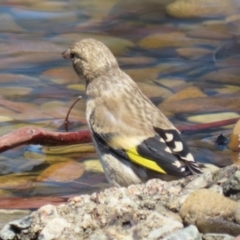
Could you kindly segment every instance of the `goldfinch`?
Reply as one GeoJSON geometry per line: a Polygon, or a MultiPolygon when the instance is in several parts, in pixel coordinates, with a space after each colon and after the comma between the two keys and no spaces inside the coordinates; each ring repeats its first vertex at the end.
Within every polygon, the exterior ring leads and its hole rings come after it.
{"type": "Polygon", "coordinates": [[[201,173],[201,169],[195,161],[187,145],[182,139],[180,133],[164,115],[142,92],[134,81],[125,73],[120,69],[117,60],[108,48],[102,43],[93,39],[84,39],[72,45],[69,49],[62,53],[63,57],[72,61],[73,67],[78,75],[86,81],[86,93],[87,97],[86,112],[86,117],[95,147],[107,179],[112,184],[116,186],[127,186],[131,184],[143,183],[152,178],[160,178],[165,180],[169,180],[188,176],[188,175],[201,173]]]}

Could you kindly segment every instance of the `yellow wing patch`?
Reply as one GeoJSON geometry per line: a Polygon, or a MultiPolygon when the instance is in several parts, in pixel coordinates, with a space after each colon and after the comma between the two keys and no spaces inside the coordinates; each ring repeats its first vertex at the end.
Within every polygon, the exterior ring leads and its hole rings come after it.
{"type": "Polygon", "coordinates": [[[141,156],[137,153],[136,147],[132,148],[131,148],[127,150],[126,151],[126,152],[128,156],[131,160],[133,162],[137,164],[147,168],[164,174],[167,174],[157,163],[152,160],[150,160],[141,156]]]}

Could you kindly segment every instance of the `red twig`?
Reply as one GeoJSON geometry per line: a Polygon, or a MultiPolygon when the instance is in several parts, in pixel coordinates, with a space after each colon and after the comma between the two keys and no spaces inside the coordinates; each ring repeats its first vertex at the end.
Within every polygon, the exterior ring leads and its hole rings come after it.
{"type": "MultiPolygon", "coordinates": [[[[33,127],[23,127],[8,134],[0,137],[0,153],[5,151],[24,144],[34,144],[49,145],[53,146],[79,144],[84,143],[88,143],[92,142],[89,130],[84,130],[76,132],[55,132],[44,129],[33,127]]],[[[236,123],[240,118],[236,118],[209,123],[192,125],[193,126],[179,126],[178,129],[182,132],[190,132],[209,129],[211,128],[215,128],[236,123]]]]}
{"type": "Polygon", "coordinates": [[[54,132],[39,128],[33,127],[23,127],[8,134],[1,137],[0,140],[0,152],[4,152],[5,151],[24,144],[29,144],[54,145],[69,145],[83,143],[88,143],[92,141],[91,138],[90,134],[88,130],[84,130],[76,132],[54,132]]]}
{"type": "Polygon", "coordinates": [[[79,96],[70,107],[68,111],[64,121],[65,131],[68,132],[68,118],[71,111],[74,106],[74,105],[83,97],[79,96]]]}
{"type": "Polygon", "coordinates": [[[208,123],[203,124],[199,124],[188,126],[178,126],[177,129],[181,132],[191,132],[196,131],[209,129],[214,128],[220,127],[236,123],[240,118],[234,118],[232,119],[224,120],[208,123]]]}

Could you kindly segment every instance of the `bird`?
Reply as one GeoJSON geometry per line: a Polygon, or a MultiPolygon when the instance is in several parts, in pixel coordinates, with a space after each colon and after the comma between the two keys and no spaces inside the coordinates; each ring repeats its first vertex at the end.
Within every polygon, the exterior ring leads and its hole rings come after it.
{"type": "Polygon", "coordinates": [[[194,159],[186,142],[182,139],[181,134],[157,107],[146,97],[132,78],[120,69],[119,65],[115,57],[109,48],[100,41],[90,38],[86,38],[75,43],[62,53],[62,57],[71,61],[74,69],[78,76],[85,81],[86,87],[86,118],[96,151],[104,171],[106,177],[109,183],[117,187],[128,186],[132,184],[137,184],[144,183],[153,178],[157,178],[168,181],[202,173],[201,167],[194,159]]]}

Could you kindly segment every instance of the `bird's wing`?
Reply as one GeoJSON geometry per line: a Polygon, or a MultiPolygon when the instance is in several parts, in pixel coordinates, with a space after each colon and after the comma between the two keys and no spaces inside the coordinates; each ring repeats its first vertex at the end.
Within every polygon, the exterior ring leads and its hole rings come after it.
{"type": "MultiPolygon", "coordinates": [[[[141,134],[140,121],[135,119],[133,119],[135,123],[131,126],[127,125],[123,118],[115,115],[115,114],[104,106],[98,109],[99,112],[94,112],[90,118],[90,124],[93,136],[97,142],[113,151],[126,159],[146,168],[165,174],[169,174],[175,176],[185,176],[190,174],[189,170],[194,169],[192,172],[197,172],[194,168],[198,169],[196,164],[193,159],[192,154],[188,155],[184,155],[186,159],[179,157],[180,141],[183,147],[188,146],[181,139],[178,131],[171,128],[172,134],[176,132],[177,139],[176,146],[169,141],[167,134],[163,135],[161,131],[165,132],[167,130],[162,130],[159,128],[154,129],[153,125],[149,132],[142,130],[144,134],[141,134]],[[104,126],[100,127],[99,123],[104,121],[104,126]],[[190,169],[186,168],[185,162],[190,169]],[[96,121],[96,118],[103,118],[96,121]],[[98,125],[94,123],[98,121],[98,125]]],[[[189,152],[188,147],[186,151],[189,152]]]]}
{"type": "Polygon", "coordinates": [[[200,173],[202,172],[198,165],[195,161],[193,155],[192,155],[188,146],[184,140],[182,138],[180,133],[177,129],[173,128],[169,129],[163,129],[155,127],[154,130],[158,133],[161,138],[163,138],[167,146],[171,149],[172,153],[178,157],[178,159],[184,161],[187,166],[192,173],[200,173]]]}

